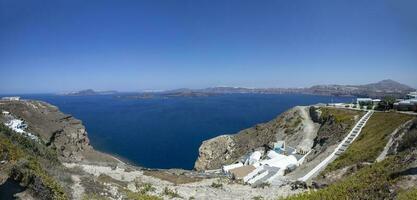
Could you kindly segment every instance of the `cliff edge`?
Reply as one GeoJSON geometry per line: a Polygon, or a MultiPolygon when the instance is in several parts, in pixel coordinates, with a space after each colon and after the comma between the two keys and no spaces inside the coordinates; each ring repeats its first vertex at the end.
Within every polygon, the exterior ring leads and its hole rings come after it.
{"type": "Polygon", "coordinates": [[[318,115],[315,113],[310,113],[316,110],[310,110],[310,106],[297,106],[283,113],[274,119],[266,123],[259,124],[253,127],[241,131],[236,134],[230,135],[223,135],[204,141],[199,149],[199,155],[194,168],[199,171],[221,168],[222,165],[229,164],[234,162],[249,152],[259,147],[272,148],[274,142],[281,140],[285,140],[287,144],[300,150],[306,152],[310,151],[313,147],[319,125],[320,124],[313,122],[311,115],[318,115]]]}
{"type": "MultiPolygon", "coordinates": [[[[26,100],[22,101],[0,101],[0,110],[10,112],[10,117],[22,120],[27,126],[27,131],[38,137],[47,147],[56,150],[58,157],[61,161],[67,162],[82,161],[88,158],[98,157],[103,158],[102,154],[93,150],[93,149],[89,142],[87,131],[81,121],[70,115],[62,113],[57,107],[45,102],[32,100],[26,100]]],[[[6,122],[6,116],[2,115],[0,118],[1,122],[6,122]]]]}

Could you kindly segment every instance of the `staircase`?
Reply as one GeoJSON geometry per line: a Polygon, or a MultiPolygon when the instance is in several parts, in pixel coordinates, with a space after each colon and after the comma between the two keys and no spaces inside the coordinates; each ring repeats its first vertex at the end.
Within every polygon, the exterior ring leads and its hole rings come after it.
{"type": "Polygon", "coordinates": [[[338,156],[345,152],[348,147],[357,137],[366,123],[369,119],[373,113],[373,111],[368,111],[366,115],[365,113],[365,116],[360,119],[360,120],[355,126],[342,143],[340,147],[336,152],[335,155],[338,156]]]}
{"type": "Polygon", "coordinates": [[[314,175],[316,174],[323,169],[336,157],[336,158],[345,152],[349,146],[359,135],[362,129],[365,125],[374,112],[372,111],[368,111],[358,122],[351,131],[342,141],[335,150],[334,152],[327,157],[314,168],[304,176],[297,180],[304,181],[304,182],[308,180],[314,175]]]}

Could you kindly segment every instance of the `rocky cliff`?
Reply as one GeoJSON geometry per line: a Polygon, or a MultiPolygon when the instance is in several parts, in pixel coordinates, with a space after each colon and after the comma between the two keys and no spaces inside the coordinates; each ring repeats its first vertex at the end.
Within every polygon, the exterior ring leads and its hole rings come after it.
{"type": "Polygon", "coordinates": [[[92,149],[89,143],[86,131],[80,120],[76,119],[70,115],[65,114],[59,111],[57,107],[41,101],[0,101],[0,110],[7,111],[17,118],[23,119],[28,126],[28,131],[36,135],[49,147],[56,150],[59,156],[59,158],[65,161],[81,161],[84,157],[83,152],[92,149]]]}
{"type": "Polygon", "coordinates": [[[261,147],[268,149],[273,147],[273,143],[279,140],[285,140],[287,144],[300,150],[309,151],[313,146],[319,124],[315,123],[311,120],[309,107],[297,106],[283,113],[276,118],[266,123],[256,125],[256,126],[243,130],[233,135],[224,135],[213,138],[203,142],[199,149],[199,156],[195,164],[195,169],[201,171],[201,170],[216,169],[220,168],[223,164],[229,164],[234,162],[246,154],[255,149],[261,147]]]}

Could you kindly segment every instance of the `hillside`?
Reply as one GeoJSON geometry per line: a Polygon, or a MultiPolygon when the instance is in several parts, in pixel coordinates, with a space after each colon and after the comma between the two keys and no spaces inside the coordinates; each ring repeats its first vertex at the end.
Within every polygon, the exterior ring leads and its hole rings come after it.
{"type": "Polygon", "coordinates": [[[417,120],[412,116],[396,113],[374,113],[358,139],[354,141],[347,151],[330,164],[319,176],[313,178],[312,183],[300,183],[296,180],[303,176],[332,152],[346,134],[365,112],[355,110],[339,109],[322,106],[299,106],[291,109],[270,121],[241,131],[237,134],[220,136],[204,142],[200,149],[200,156],[196,163],[196,170],[215,169],[239,159],[255,149],[267,150],[271,148],[271,144],[278,140],[286,140],[289,145],[305,151],[311,150],[303,165],[285,175],[279,184],[265,184],[258,186],[243,184],[218,171],[204,172],[176,169],[163,170],[142,168],[124,163],[113,157],[94,150],[88,143],[88,135],[81,121],[63,113],[52,105],[37,101],[0,101],[0,110],[9,110],[11,114],[4,114],[0,116],[3,123],[11,118],[22,119],[27,125],[25,131],[32,133],[35,137],[15,131],[1,124],[0,129],[0,185],[11,180],[19,182],[24,190],[17,195],[21,199],[208,199],[274,199],[287,197],[291,199],[339,199],[363,197],[365,199],[409,199],[416,194],[415,170],[417,166],[417,120]],[[313,187],[317,191],[304,193],[313,187]]]}
{"type": "Polygon", "coordinates": [[[20,199],[191,199],[207,199],[232,198],[249,199],[259,196],[272,197],[298,193],[300,191],[292,191],[289,185],[280,187],[272,190],[266,187],[258,188],[253,188],[247,185],[237,184],[222,174],[212,173],[199,173],[195,171],[176,169],[165,170],[151,169],[145,169],[124,163],[113,157],[94,150],[88,143],[88,135],[80,121],[59,111],[56,107],[45,102],[27,100],[22,101],[0,101],[1,110],[7,110],[10,114],[0,115],[1,122],[7,122],[10,118],[21,119],[26,125],[25,131],[29,132],[35,137],[29,137],[21,132],[13,131],[5,126],[1,126],[0,133],[0,185],[13,180],[19,182],[24,190],[18,194],[20,199]]]}
{"type": "Polygon", "coordinates": [[[417,175],[415,172],[417,165],[417,119],[411,116],[393,113],[376,113],[371,118],[360,136],[347,150],[344,154],[328,165],[326,169],[314,181],[313,186],[320,189],[309,193],[305,193],[288,198],[289,200],[320,199],[417,199],[417,175]]]}
{"type": "Polygon", "coordinates": [[[312,160],[318,155],[324,152],[323,150],[339,141],[349,129],[355,121],[362,113],[357,111],[341,110],[326,108],[321,108],[317,109],[312,106],[298,106],[283,113],[273,120],[241,131],[235,134],[219,136],[203,142],[199,150],[199,156],[195,164],[195,169],[200,171],[203,170],[217,169],[226,164],[230,164],[240,159],[257,148],[265,152],[273,147],[273,143],[279,140],[284,140],[288,145],[300,150],[307,152],[313,149],[313,151],[307,159],[312,160]]]}

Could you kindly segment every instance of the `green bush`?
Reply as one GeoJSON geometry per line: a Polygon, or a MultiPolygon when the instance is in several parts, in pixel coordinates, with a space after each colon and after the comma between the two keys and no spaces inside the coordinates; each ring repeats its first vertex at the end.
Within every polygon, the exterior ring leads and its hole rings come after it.
{"type": "Polygon", "coordinates": [[[163,198],[153,195],[145,194],[143,194],[139,192],[135,192],[127,191],[127,198],[130,200],[162,200],[163,198]]]}
{"type": "Polygon", "coordinates": [[[412,188],[414,189],[408,189],[410,190],[400,192],[397,197],[397,200],[417,200],[417,187],[412,188]]]}
{"type": "Polygon", "coordinates": [[[403,136],[401,141],[398,146],[398,151],[402,151],[409,148],[413,147],[417,147],[417,130],[416,132],[417,126],[417,122],[413,122],[415,123],[411,126],[414,126],[414,131],[411,131],[406,134],[403,136]]]}
{"type": "Polygon", "coordinates": [[[212,182],[211,187],[216,188],[222,188],[223,186],[223,184],[219,181],[215,181],[217,182],[212,182]]]}
{"type": "Polygon", "coordinates": [[[175,189],[175,191],[171,189],[170,189],[167,187],[165,187],[162,193],[162,195],[169,196],[167,197],[174,198],[182,198],[178,193],[175,189]]]}
{"type": "Polygon", "coordinates": [[[32,188],[40,195],[44,195],[47,197],[58,200],[69,199],[63,188],[53,177],[48,174],[47,169],[54,165],[60,165],[55,153],[54,155],[50,149],[35,141],[18,134],[1,124],[0,125],[0,155],[7,155],[7,159],[13,162],[11,173],[17,177],[19,177],[19,181],[32,188]],[[49,166],[42,166],[40,161],[46,160],[45,162],[49,166]]]}

